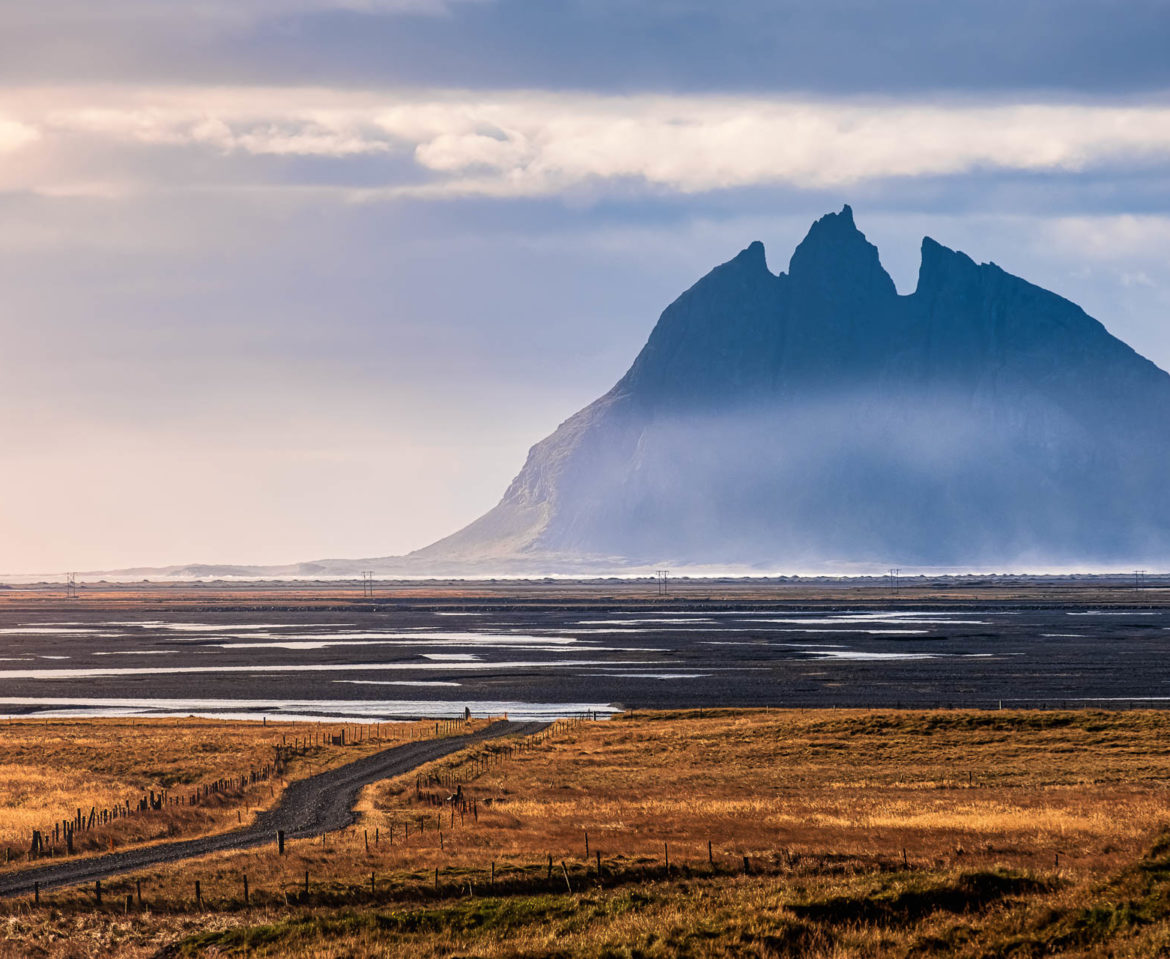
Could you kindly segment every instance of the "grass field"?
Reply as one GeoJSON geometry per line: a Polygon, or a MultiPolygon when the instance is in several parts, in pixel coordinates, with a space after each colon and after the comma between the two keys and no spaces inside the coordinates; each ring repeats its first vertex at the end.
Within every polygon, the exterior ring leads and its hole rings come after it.
{"type": "MultiPolygon", "coordinates": [[[[95,820],[114,806],[130,812],[107,822],[95,821],[93,828],[74,830],[74,854],[96,853],[162,839],[195,836],[235,828],[275,802],[288,781],[338,765],[385,746],[386,742],[435,735],[432,723],[385,724],[375,727],[347,726],[346,746],[320,745],[341,732],[341,724],[232,722],[194,719],[159,719],[13,720],[0,724],[0,869],[26,866],[33,829],[51,834],[54,824],[95,813],[95,820]],[[289,756],[279,769],[253,783],[249,774],[273,766],[279,746],[289,756]],[[152,794],[171,798],[159,809],[138,813],[138,803],[152,794]],[[218,792],[211,788],[217,781],[249,778],[245,788],[223,785],[218,792]]],[[[64,854],[64,840],[59,838],[51,852],[64,854]]]]}
{"type": "MultiPolygon", "coordinates": [[[[297,841],[283,858],[268,850],[214,856],[108,882],[101,910],[87,888],[47,893],[40,908],[9,900],[0,956],[286,956],[319,959],[364,956],[923,956],[1159,955],[1170,949],[1170,758],[1164,752],[1170,717],[1157,712],[728,712],[636,715],[563,727],[542,743],[483,745],[426,768],[433,785],[412,775],[367,789],[359,827],[315,841],[297,841]],[[459,782],[468,806],[435,806],[459,782]],[[124,903],[142,879],[144,904],[124,903]]],[[[237,728],[244,748],[255,727],[223,723],[224,740],[237,728]]],[[[108,724],[91,723],[96,742],[108,724]]]]}

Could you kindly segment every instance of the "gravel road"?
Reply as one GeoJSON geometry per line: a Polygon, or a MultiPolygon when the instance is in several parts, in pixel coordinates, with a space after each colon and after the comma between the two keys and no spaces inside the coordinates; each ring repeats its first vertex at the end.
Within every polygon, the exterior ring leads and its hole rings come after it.
{"type": "Polygon", "coordinates": [[[154,845],[88,858],[57,862],[0,876],[0,898],[32,893],[35,882],[43,889],[82,884],[159,864],[203,856],[217,851],[243,849],[274,843],[277,830],[283,830],[288,838],[305,838],[344,828],[357,820],[353,808],[360,790],[371,783],[403,774],[477,742],[505,735],[531,735],[548,725],[540,722],[525,723],[500,721],[474,734],[416,742],[394,747],[290,784],[276,807],[258,816],[253,824],[231,832],[195,839],[154,845]]]}

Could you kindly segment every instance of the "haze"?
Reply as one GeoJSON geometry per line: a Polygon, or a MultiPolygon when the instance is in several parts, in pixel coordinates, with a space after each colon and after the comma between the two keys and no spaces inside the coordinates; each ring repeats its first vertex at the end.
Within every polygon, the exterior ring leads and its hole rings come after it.
{"type": "Polygon", "coordinates": [[[0,445],[0,571],[57,571],[187,562],[281,563],[331,556],[389,555],[425,546],[493,506],[535,442],[619,379],[665,305],[708,270],[758,238],[774,250],[791,250],[817,215],[852,202],[901,292],[912,290],[924,233],[1074,300],[1142,354],[1170,369],[1170,60],[1170,20],[1164,3],[1067,2],[1056,20],[1050,3],[762,3],[375,0],[211,3],[52,0],[0,9],[0,445]]]}

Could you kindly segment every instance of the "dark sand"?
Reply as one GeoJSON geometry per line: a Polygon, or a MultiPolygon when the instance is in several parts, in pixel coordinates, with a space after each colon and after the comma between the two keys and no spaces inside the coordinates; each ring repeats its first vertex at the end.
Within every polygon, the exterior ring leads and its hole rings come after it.
{"type": "Polygon", "coordinates": [[[1170,592],[1150,583],[999,580],[915,583],[896,590],[881,580],[862,585],[716,580],[674,581],[664,597],[647,581],[378,584],[371,600],[354,584],[86,587],[72,600],[58,587],[0,590],[0,714],[106,713],[154,707],[166,713],[369,718],[452,715],[469,705],[477,714],[507,712],[515,720],[600,709],[753,706],[1159,707],[1170,702],[1170,592]]]}

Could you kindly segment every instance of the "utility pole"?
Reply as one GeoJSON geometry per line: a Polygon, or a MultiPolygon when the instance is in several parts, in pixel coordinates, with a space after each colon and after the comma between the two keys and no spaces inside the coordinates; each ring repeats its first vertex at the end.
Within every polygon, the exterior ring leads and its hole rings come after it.
{"type": "Polygon", "coordinates": [[[374,596],[373,571],[362,571],[363,589],[363,597],[372,599],[374,596]]]}
{"type": "Polygon", "coordinates": [[[890,568],[888,572],[891,579],[893,591],[895,597],[898,596],[900,568],[890,568]]]}
{"type": "Polygon", "coordinates": [[[1147,570],[1136,570],[1134,573],[1134,584],[1135,590],[1141,590],[1144,585],[1144,578],[1147,570]]]}
{"type": "Polygon", "coordinates": [[[65,587],[66,593],[66,598],[71,599],[78,599],[77,573],[71,572],[66,574],[66,583],[65,587]]]}
{"type": "Polygon", "coordinates": [[[669,570],[661,569],[656,571],[657,589],[658,596],[664,596],[668,595],[668,580],[669,570]]]}

